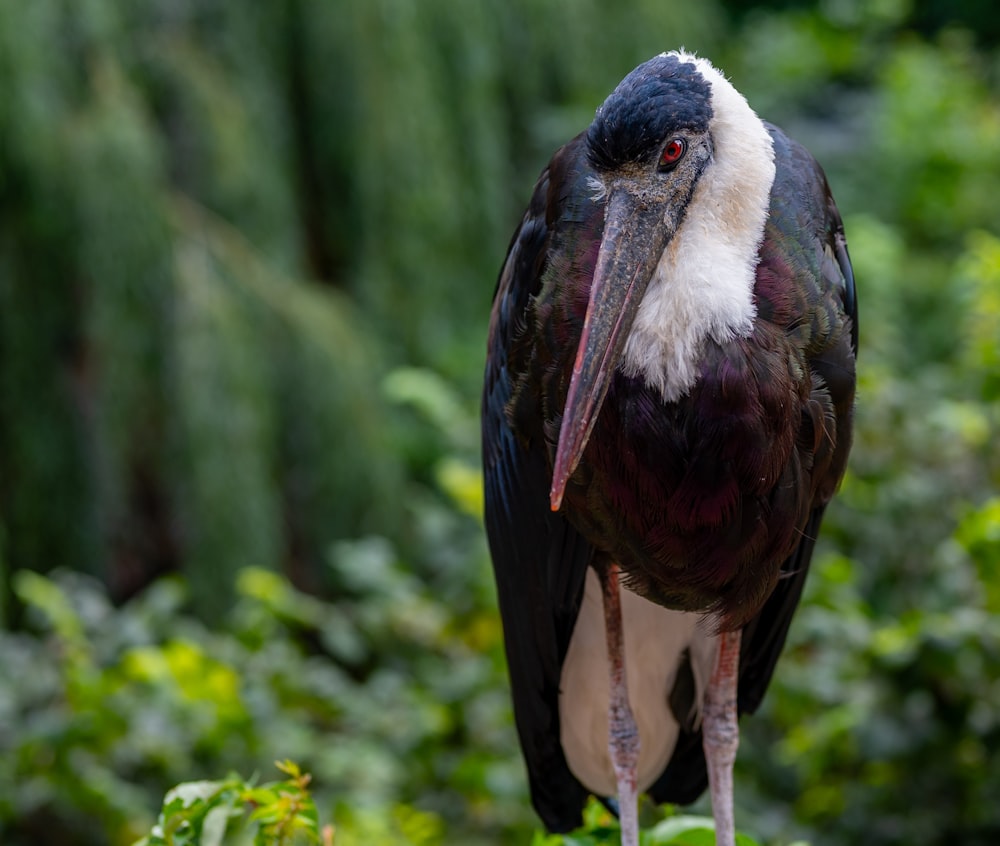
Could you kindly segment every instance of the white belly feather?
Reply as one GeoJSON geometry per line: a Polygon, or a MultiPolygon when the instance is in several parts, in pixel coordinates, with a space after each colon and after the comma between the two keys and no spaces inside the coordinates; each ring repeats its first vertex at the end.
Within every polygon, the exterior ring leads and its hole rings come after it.
{"type": "MultiPolygon", "coordinates": [[[[680,729],[668,701],[684,651],[689,648],[696,689],[697,719],[700,723],[700,706],[717,650],[717,637],[711,634],[703,615],[667,610],[627,590],[621,591],[626,673],[630,703],[638,727],[640,743],[638,790],[647,790],[663,771],[673,751],[680,729]]],[[[562,744],[570,770],[590,790],[600,796],[613,796],[618,792],[608,749],[609,669],[600,583],[593,569],[588,569],[583,600],[562,670],[559,703],[562,744]]]]}

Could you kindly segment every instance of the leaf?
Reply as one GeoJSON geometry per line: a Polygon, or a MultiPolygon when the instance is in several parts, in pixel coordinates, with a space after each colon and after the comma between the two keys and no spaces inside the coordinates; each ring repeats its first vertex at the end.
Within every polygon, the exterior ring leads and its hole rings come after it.
{"type": "MultiPolygon", "coordinates": [[[[649,833],[647,842],[649,846],[715,846],[715,824],[711,818],[688,815],[679,815],[664,820],[655,826],[649,833]]],[[[736,833],[736,846],[756,846],[755,841],[744,834],[736,833]]]]}
{"type": "Polygon", "coordinates": [[[259,807],[269,806],[279,800],[279,794],[273,785],[267,784],[244,791],[242,797],[244,801],[259,807]]]}
{"type": "Polygon", "coordinates": [[[436,466],[435,473],[438,484],[456,506],[464,513],[477,519],[482,519],[484,505],[483,498],[483,484],[481,472],[467,463],[454,457],[446,457],[436,466]]]}
{"type": "Polygon", "coordinates": [[[275,765],[278,770],[284,773],[294,780],[297,780],[301,778],[302,774],[300,767],[293,761],[286,759],[283,761],[275,761],[275,765]]]}
{"type": "Polygon", "coordinates": [[[179,800],[182,808],[186,808],[199,801],[208,801],[229,785],[230,781],[215,781],[203,780],[182,783],[169,790],[164,799],[164,808],[179,800]]]}
{"type": "Polygon", "coordinates": [[[233,816],[234,810],[232,804],[219,804],[208,811],[202,824],[199,846],[222,846],[229,820],[233,816]]]}
{"type": "Polygon", "coordinates": [[[77,646],[84,644],[86,639],[81,621],[64,589],[51,579],[28,570],[20,570],[12,577],[12,584],[15,592],[24,603],[37,609],[56,633],[68,643],[77,646]]]}

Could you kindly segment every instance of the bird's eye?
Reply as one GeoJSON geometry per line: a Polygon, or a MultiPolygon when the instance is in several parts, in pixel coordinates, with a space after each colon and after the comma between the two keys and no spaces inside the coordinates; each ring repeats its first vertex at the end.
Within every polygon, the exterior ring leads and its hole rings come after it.
{"type": "Polygon", "coordinates": [[[668,141],[661,154],[659,162],[660,171],[667,171],[672,169],[678,163],[685,153],[687,148],[686,142],[683,138],[677,137],[668,141]]]}

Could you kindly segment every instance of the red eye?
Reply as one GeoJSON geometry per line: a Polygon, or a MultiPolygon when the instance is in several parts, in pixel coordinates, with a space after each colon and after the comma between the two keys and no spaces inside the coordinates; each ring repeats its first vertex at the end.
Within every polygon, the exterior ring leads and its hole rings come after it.
{"type": "Polygon", "coordinates": [[[682,138],[674,138],[667,142],[660,157],[660,168],[672,168],[683,156],[686,150],[686,141],[682,138]]]}

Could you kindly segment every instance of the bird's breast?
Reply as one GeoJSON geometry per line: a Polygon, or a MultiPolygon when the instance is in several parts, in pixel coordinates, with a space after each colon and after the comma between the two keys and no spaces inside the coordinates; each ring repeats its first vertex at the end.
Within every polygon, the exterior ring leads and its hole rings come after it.
{"type": "Polygon", "coordinates": [[[565,513],[590,542],[621,564],[627,585],[639,594],[666,607],[689,612],[721,611],[729,624],[745,623],[772,590],[782,561],[789,554],[807,517],[811,495],[807,469],[795,443],[808,390],[796,376],[796,363],[785,345],[755,342],[751,338],[722,346],[709,344],[697,381],[687,396],[669,403],[639,378],[617,373],[579,467],[567,489],[565,513]]]}

